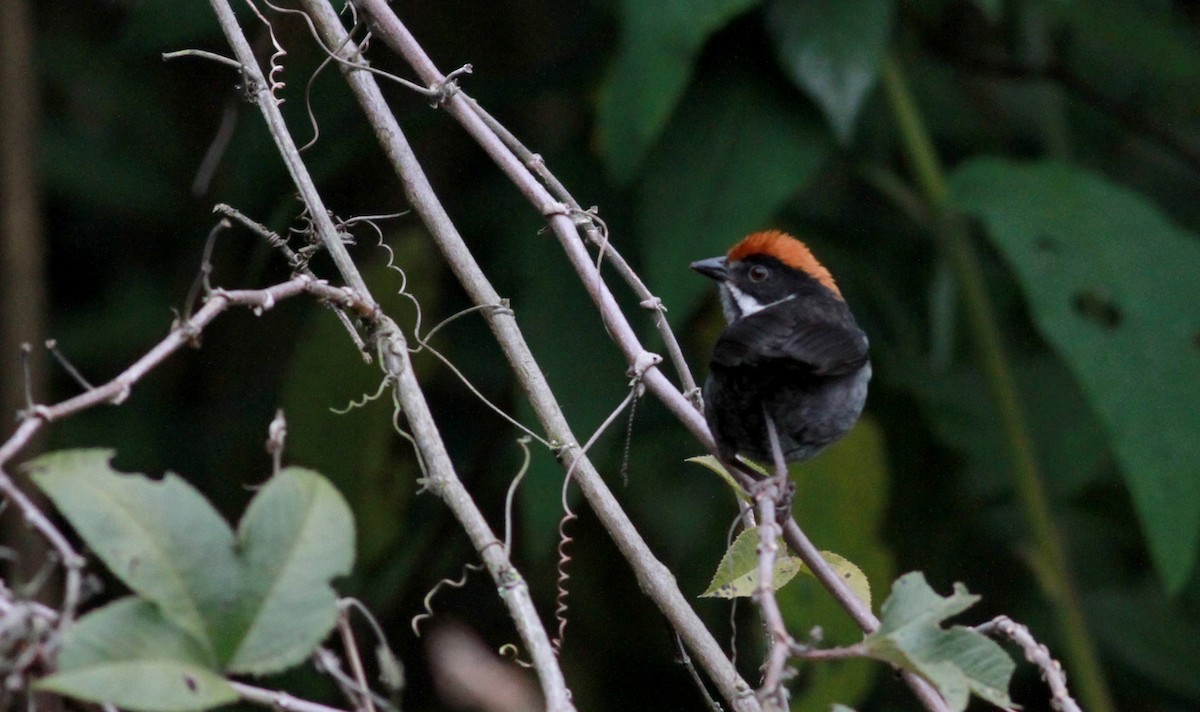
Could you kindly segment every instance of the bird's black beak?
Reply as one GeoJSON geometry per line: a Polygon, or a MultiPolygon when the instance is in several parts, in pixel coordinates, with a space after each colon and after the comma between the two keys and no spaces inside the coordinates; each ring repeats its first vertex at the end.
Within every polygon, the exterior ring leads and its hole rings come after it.
{"type": "Polygon", "coordinates": [[[726,263],[726,259],[723,255],[698,261],[691,263],[691,268],[703,275],[720,282],[726,281],[728,275],[728,271],[726,263]]]}

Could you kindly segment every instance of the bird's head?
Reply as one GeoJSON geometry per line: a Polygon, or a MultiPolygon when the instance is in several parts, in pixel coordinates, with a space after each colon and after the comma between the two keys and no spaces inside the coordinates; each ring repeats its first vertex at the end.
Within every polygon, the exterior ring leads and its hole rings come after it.
{"type": "Polygon", "coordinates": [[[841,294],[829,271],[816,259],[804,243],[780,231],[763,231],[750,234],[731,248],[726,255],[698,261],[691,264],[692,269],[719,282],[722,305],[726,318],[730,323],[782,302],[814,296],[843,300],[841,294]]]}

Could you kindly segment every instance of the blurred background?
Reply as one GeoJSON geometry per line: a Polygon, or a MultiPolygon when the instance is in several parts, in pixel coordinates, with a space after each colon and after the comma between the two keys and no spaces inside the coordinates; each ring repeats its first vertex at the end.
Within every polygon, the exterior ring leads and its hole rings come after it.
{"type": "MultiPolygon", "coordinates": [[[[845,555],[866,570],[879,603],[898,574],[920,569],[943,595],[959,580],[983,599],[961,619],[974,625],[1002,613],[1026,623],[1066,666],[1086,710],[1184,711],[1200,704],[1200,583],[1195,566],[1200,516],[1200,4],[1187,0],[805,0],[396,2],[392,6],[444,72],[471,62],[463,87],[539,154],[584,206],[598,205],[614,243],[664,302],[697,378],[723,320],[710,283],[686,268],[755,229],[777,227],[801,236],[832,271],[872,343],[875,378],[863,423],[800,475],[796,517],[819,546],[845,555]]],[[[4,171],[0,317],[6,413],[25,406],[18,344],[51,339],[91,382],[107,381],[164,336],[195,279],[216,203],[227,203],[279,233],[298,226],[299,202],[256,108],[243,101],[231,68],[193,57],[164,62],[161,53],[190,47],[230,54],[205,2],[0,0],[4,171]]],[[[276,407],[289,418],[288,461],[321,470],[352,503],[360,543],[354,576],[339,585],[377,614],[406,668],[405,710],[441,709],[422,641],[409,627],[429,589],[477,558],[445,507],[419,490],[412,449],[392,431],[384,401],[339,416],[330,411],[375,390],[379,380],[326,309],[297,299],[260,316],[232,311],[205,330],[200,348],[177,355],[145,379],[123,406],[98,408],[50,427],[37,448],[113,447],[119,470],[182,473],[234,521],[271,466],[262,444],[276,407]]],[[[627,394],[626,367],[541,218],[451,120],[415,93],[391,83],[387,97],[452,217],[517,318],[582,440],[627,394]]],[[[564,667],[580,710],[704,709],[666,624],[583,502],[576,507],[564,667]]],[[[617,495],[688,597],[706,589],[735,515],[734,499],[714,475],[684,460],[702,452],[667,412],[649,397],[599,441],[593,453],[617,495]]],[[[284,48],[284,112],[299,144],[319,135],[304,155],[328,205],[340,218],[402,212],[409,206],[349,92],[331,67],[297,15],[267,13],[284,48]]],[[[518,430],[494,414],[442,363],[426,352],[414,360],[461,476],[496,528],[502,527],[504,493],[523,462],[518,430]]],[[[408,281],[389,269],[376,233],[359,225],[352,252],[391,314],[410,329],[420,317],[423,330],[471,305],[419,222],[410,215],[378,222],[408,281]]],[[[516,501],[514,557],[552,629],[562,472],[548,451],[536,448],[516,501]]],[[[849,662],[799,666],[793,707],[823,711],[835,700],[861,710],[916,709],[908,690],[880,664],[849,662]]],[[[488,400],[537,429],[482,319],[472,314],[439,331],[432,342],[488,400]]],[[[230,229],[216,240],[213,284],[260,288],[289,276],[283,259],[250,231],[230,229]]],[[[438,593],[435,620],[466,624],[494,649],[518,639],[489,580],[474,574],[464,588],[438,593]]],[[[779,594],[793,632],[821,625],[830,644],[854,640],[853,627],[810,580],[798,580],[779,594]]],[[[39,346],[31,358],[38,402],[69,398],[79,387],[39,346]]],[[[742,672],[752,681],[763,649],[750,605],[735,612],[742,672]]],[[[309,669],[266,683],[336,704],[336,693],[309,669]]],[[[1047,693],[1028,664],[1014,677],[1013,698],[1030,710],[1048,709],[1047,693]]],[[[731,640],[728,603],[695,598],[695,607],[725,644],[731,640]]],[[[660,347],[647,313],[611,278],[651,349],[660,347]]],[[[272,53],[265,27],[241,6],[238,14],[264,62],[272,53]]],[[[375,67],[413,77],[377,40],[369,53],[375,67]]],[[[29,554],[18,527],[9,527],[9,544],[29,554]]],[[[320,256],[312,266],[328,278],[333,267],[320,256]]]]}

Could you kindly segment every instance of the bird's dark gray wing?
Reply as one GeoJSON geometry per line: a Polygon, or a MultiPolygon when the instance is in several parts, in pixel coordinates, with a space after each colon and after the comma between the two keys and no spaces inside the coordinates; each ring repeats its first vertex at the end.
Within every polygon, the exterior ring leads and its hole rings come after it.
{"type": "Polygon", "coordinates": [[[780,309],[768,308],[730,324],[722,333],[715,346],[712,360],[715,365],[731,368],[760,365],[766,362],[790,362],[793,366],[808,367],[814,375],[833,376],[854,372],[867,362],[867,339],[853,323],[839,324],[826,320],[814,321],[811,316],[796,309],[780,309]]]}

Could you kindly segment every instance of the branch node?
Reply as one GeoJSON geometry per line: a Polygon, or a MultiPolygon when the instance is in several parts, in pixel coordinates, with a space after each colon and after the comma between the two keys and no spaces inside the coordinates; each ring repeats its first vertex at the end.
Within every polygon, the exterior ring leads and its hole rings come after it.
{"type": "Polygon", "coordinates": [[[269,292],[267,292],[264,297],[261,303],[253,307],[252,312],[257,316],[261,316],[266,311],[272,309],[275,305],[275,297],[269,292]]]}
{"type": "MultiPolygon", "coordinates": [[[[125,381],[121,382],[121,388],[107,401],[112,405],[120,405],[128,398],[131,393],[131,385],[125,381]]],[[[188,343],[193,343],[189,337],[188,343]]],[[[198,337],[194,340],[198,343],[198,337]]]]}
{"type": "Polygon", "coordinates": [[[427,91],[431,101],[431,107],[436,109],[445,104],[460,89],[456,78],[473,72],[473,66],[468,63],[446,75],[443,79],[431,85],[427,91]]]}
{"type": "Polygon", "coordinates": [[[546,164],[545,160],[541,154],[531,152],[525,162],[526,167],[535,173],[538,173],[545,168],[546,164]]]}
{"type": "Polygon", "coordinates": [[[540,206],[540,210],[544,217],[549,218],[560,216],[572,216],[577,212],[564,202],[551,200],[544,203],[540,206]]]}
{"type": "Polygon", "coordinates": [[[663,313],[668,312],[667,308],[660,298],[652,295],[652,296],[639,302],[639,306],[644,309],[651,311],[655,311],[663,313]]]}
{"type": "Polygon", "coordinates": [[[18,417],[20,420],[35,419],[39,419],[46,423],[51,422],[54,418],[50,409],[44,405],[31,403],[23,410],[18,412],[18,417]]]}
{"type": "Polygon", "coordinates": [[[657,367],[663,360],[661,356],[655,353],[643,350],[636,357],[633,364],[627,372],[634,380],[639,382],[651,368],[657,367]]]}
{"type": "Polygon", "coordinates": [[[562,442],[552,439],[548,444],[553,454],[557,461],[562,462],[568,451],[578,446],[574,443],[568,442],[562,442]]]}

